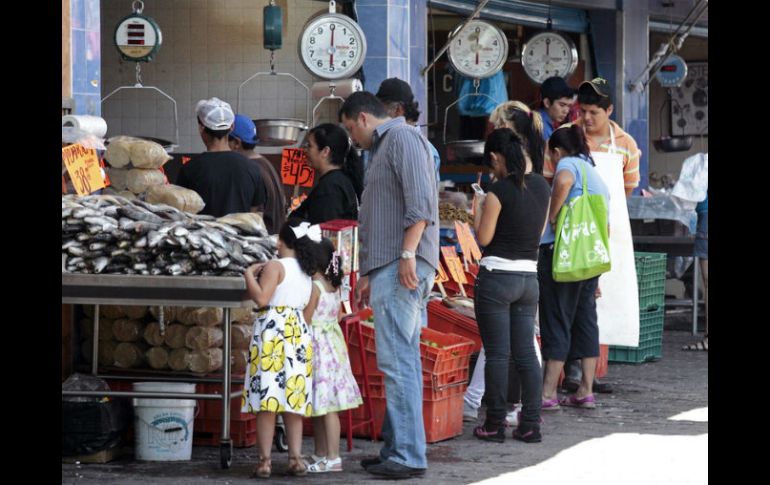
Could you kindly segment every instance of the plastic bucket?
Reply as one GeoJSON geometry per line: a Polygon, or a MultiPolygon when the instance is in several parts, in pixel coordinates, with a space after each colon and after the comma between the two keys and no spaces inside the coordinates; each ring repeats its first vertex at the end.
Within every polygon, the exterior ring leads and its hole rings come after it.
{"type": "MultiPolygon", "coordinates": [[[[174,399],[134,398],[133,402],[135,414],[135,456],[136,460],[157,461],[179,461],[190,460],[192,451],[194,412],[197,400],[174,399]]],[[[164,382],[135,382],[133,386],[133,391],[158,392],[194,393],[197,385],[186,383],[164,382]]]]}

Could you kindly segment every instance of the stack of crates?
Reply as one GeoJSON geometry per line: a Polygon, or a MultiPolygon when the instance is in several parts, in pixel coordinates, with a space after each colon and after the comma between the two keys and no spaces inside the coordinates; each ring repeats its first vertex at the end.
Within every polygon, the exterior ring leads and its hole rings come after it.
{"type": "Polygon", "coordinates": [[[635,252],[635,258],[639,298],[640,320],[639,345],[636,347],[610,346],[608,360],[612,362],[631,363],[637,364],[652,360],[659,360],[662,356],[662,340],[665,312],[665,282],[667,255],[663,253],[635,252]]]}
{"type": "MultiPolygon", "coordinates": [[[[423,375],[423,418],[427,443],[432,443],[462,435],[462,419],[463,397],[469,381],[469,368],[470,358],[475,344],[472,340],[456,334],[440,332],[429,328],[422,328],[420,346],[423,375]]],[[[375,329],[369,322],[362,322],[361,328],[364,344],[376,430],[380,430],[385,414],[385,391],[383,374],[377,370],[376,361],[375,329]]],[[[357,336],[353,336],[348,343],[351,366],[355,377],[363,394],[365,391],[359,346],[357,336]]],[[[353,423],[363,420],[365,416],[364,405],[353,411],[353,423]]],[[[369,437],[367,427],[355,430],[354,435],[361,437],[369,437]]]]}
{"type": "MultiPolygon", "coordinates": [[[[193,445],[198,446],[220,446],[222,421],[222,400],[203,400],[198,400],[198,411],[194,421],[193,434],[193,445]]],[[[249,447],[256,445],[256,413],[241,413],[242,397],[233,397],[230,402],[230,434],[234,448],[249,447]]],[[[198,393],[213,393],[222,394],[222,383],[197,383],[198,393]]],[[[243,391],[243,384],[234,384],[238,382],[243,382],[244,376],[232,376],[231,392],[243,391]]]]}

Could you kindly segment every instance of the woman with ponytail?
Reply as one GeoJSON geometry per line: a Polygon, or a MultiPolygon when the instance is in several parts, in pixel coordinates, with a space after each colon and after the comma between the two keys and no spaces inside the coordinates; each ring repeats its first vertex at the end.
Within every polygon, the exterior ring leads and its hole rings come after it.
{"type": "Polygon", "coordinates": [[[549,212],[549,223],[542,237],[538,267],[540,295],[540,326],[542,342],[542,355],[545,362],[544,380],[542,394],[542,406],[544,410],[553,410],[565,406],[585,408],[595,408],[593,382],[599,355],[599,333],[596,308],[596,298],[602,294],[598,290],[598,276],[586,280],[574,282],[557,282],[553,280],[552,270],[554,255],[554,226],[561,209],[574,198],[583,194],[584,179],[589,194],[602,194],[606,199],[609,208],[609,191],[595,167],[582,127],[576,124],[562,126],[554,131],[548,143],[550,159],[556,166],[549,212]],[[582,359],[582,379],[574,394],[559,400],[557,393],[558,380],[567,359],[582,359]]]}
{"type": "Polygon", "coordinates": [[[312,128],[308,133],[305,146],[310,164],[315,171],[315,184],[307,198],[290,216],[304,218],[314,225],[335,219],[349,219],[354,220],[358,218],[358,206],[363,188],[363,169],[362,164],[351,144],[346,131],[340,126],[328,122],[312,128]]]}
{"type": "Polygon", "coordinates": [[[474,220],[474,225],[479,243],[484,247],[475,289],[475,312],[486,356],[484,367],[487,402],[487,412],[484,424],[474,429],[474,435],[479,439],[503,443],[505,434],[509,360],[512,355],[521,382],[523,407],[512,437],[528,443],[541,441],[540,422],[542,383],[541,368],[534,345],[535,316],[539,294],[537,276],[538,246],[546,221],[550,192],[549,186],[543,177],[536,173],[528,172],[522,137],[507,128],[493,130],[486,140],[484,154],[484,164],[489,166],[497,181],[491,185],[486,196],[477,197],[474,220]]]}
{"type": "Polygon", "coordinates": [[[489,122],[496,128],[510,128],[523,139],[527,168],[527,172],[531,171],[538,174],[543,174],[545,143],[543,135],[544,126],[540,113],[532,110],[521,101],[508,101],[497,106],[490,116],[489,122]]]}

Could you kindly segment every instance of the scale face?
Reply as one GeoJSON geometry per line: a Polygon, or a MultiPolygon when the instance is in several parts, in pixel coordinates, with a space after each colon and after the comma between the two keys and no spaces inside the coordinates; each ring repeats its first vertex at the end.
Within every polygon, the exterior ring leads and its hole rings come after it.
{"type": "Polygon", "coordinates": [[[687,65],[683,58],[677,55],[670,55],[656,74],[656,78],[662,86],[668,88],[679,87],[687,76],[688,70],[687,65]]]}
{"type": "Polygon", "coordinates": [[[115,31],[114,38],[114,43],[124,60],[134,62],[149,62],[158,51],[162,43],[162,34],[156,22],[151,18],[138,14],[133,14],[124,18],[118,25],[115,31]]]}
{"type": "MultiPolygon", "coordinates": [[[[454,39],[448,48],[448,57],[453,68],[465,77],[480,79],[490,77],[499,71],[507,59],[508,51],[508,41],[503,31],[493,24],[479,20],[472,20],[467,25],[460,36],[454,39]]],[[[459,29],[459,25],[455,30],[459,29]]]]}
{"type": "Polygon", "coordinates": [[[549,77],[558,76],[566,79],[574,73],[578,62],[578,54],[574,42],[569,38],[557,32],[551,31],[545,31],[534,35],[523,46],[521,59],[522,65],[526,73],[535,83],[540,84],[549,77]]]}
{"type": "Polygon", "coordinates": [[[333,13],[328,13],[310,20],[303,29],[299,42],[299,50],[300,58],[305,67],[314,75],[324,79],[331,80],[343,79],[352,77],[363,64],[367,51],[366,39],[362,30],[351,18],[341,14],[333,13]]]}

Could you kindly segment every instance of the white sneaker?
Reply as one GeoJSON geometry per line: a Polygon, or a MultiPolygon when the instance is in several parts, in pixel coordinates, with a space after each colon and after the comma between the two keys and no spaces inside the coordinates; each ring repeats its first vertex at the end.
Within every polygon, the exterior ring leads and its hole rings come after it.
{"type": "Polygon", "coordinates": [[[514,427],[518,426],[521,411],[521,407],[518,405],[516,405],[513,410],[509,412],[506,416],[506,425],[510,427],[514,427]]]}
{"type": "Polygon", "coordinates": [[[466,402],[464,400],[463,411],[463,422],[474,422],[478,420],[478,409],[471,406],[466,402]]]}

